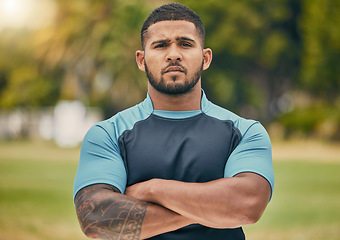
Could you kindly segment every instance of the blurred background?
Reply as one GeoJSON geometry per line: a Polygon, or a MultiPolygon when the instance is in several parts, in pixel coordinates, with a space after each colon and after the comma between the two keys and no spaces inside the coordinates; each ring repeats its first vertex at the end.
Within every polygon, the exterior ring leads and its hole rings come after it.
{"type": "MultiPolygon", "coordinates": [[[[147,89],[146,75],[138,69],[135,62],[135,51],[141,49],[140,30],[145,19],[153,8],[171,1],[151,0],[72,0],[0,0],[0,239],[84,239],[77,222],[72,201],[72,185],[77,166],[80,144],[85,133],[91,125],[141,101],[145,98],[147,89]]],[[[276,188],[273,198],[260,222],[245,229],[249,239],[340,239],[340,84],[340,0],[334,0],[256,0],[222,1],[218,0],[186,1],[179,1],[188,6],[200,15],[206,29],[206,46],[213,49],[213,61],[211,67],[203,73],[203,87],[209,99],[243,117],[260,120],[268,131],[273,142],[273,157],[276,176],[276,188]]]]}

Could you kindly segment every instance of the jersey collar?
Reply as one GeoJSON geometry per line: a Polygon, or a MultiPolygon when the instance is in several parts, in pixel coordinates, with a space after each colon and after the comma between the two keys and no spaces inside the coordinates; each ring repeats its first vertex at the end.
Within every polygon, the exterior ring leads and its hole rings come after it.
{"type": "MultiPolygon", "coordinates": [[[[154,111],[154,109],[152,101],[150,96],[148,92],[146,98],[141,104],[141,105],[145,111],[149,114],[152,114],[154,111]]],[[[203,89],[202,89],[201,106],[201,111],[205,113],[208,109],[209,108],[211,103],[207,98],[205,93],[203,89]]]]}

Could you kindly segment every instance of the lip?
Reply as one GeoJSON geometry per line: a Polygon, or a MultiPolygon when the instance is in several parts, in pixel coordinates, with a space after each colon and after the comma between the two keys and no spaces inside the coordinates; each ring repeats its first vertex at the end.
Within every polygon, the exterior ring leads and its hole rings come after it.
{"type": "Polygon", "coordinates": [[[184,69],[182,67],[178,66],[171,66],[167,68],[166,68],[164,72],[164,73],[175,72],[184,72],[184,69]]]}

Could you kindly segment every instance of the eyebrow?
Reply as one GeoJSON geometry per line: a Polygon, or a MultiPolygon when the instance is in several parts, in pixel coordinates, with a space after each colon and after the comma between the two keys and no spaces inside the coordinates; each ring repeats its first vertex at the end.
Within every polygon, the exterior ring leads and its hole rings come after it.
{"type": "Polygon", "coordinates": [[[159,44],[160,43],[165,44],[163,43],[168,43],[171,41],[169,40],[159,40],[152,42],[151,45],[159,44]]]}
{"type": "MultiPolygon", "coordinates": [[[[186,37],[178,37],[177,36],[176,41],[178,41],[182,40],[191,42],[196,43],[196,41],[190,38],[186,37]]],[[[160,44],[168,43],[172,40],[159,40],[152,42],[151,45],[160,44]]]]}
{"type": "Polygon", "coordinates": [[[177,42],[178,40],[182,40],[189,41],[195,43],[196,41],[190,38],[186,37],[180,37],[176,38],[177,42]]]}

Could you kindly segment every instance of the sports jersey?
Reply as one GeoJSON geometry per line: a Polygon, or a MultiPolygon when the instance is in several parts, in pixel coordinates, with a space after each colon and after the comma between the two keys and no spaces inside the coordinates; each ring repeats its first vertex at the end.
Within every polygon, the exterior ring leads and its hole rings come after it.
{"type": "MultiPolygon", "coordinates": [[[[93,126],[86,135],[82,144],[78,169],[74,184],[74,196],[82,188],[92,184],[101,183],[113,185],[123,193],[128,186],[155,178],[169,179],[187,182],[206,182],[227,177],[232,177],[243,172],[251,172],[261,175],[269,182],[272,190],[274,185],[274,176],[272,162],[270,139],[265,129],[259,122],[242,118],[233,113],[210,102],[202,89],[201,110],[195,111],[164,111],[154,110],[151,98],[148,94],[146,99],[137,105],[118,113],[112,117],[93,126]]],[[[238,240],[245,239],[242,228],[230,229],[213,229],[198,224],[194,224],[174,231],[149,238],[153,240],[205,239],[214,240],[238,240]]]]}

